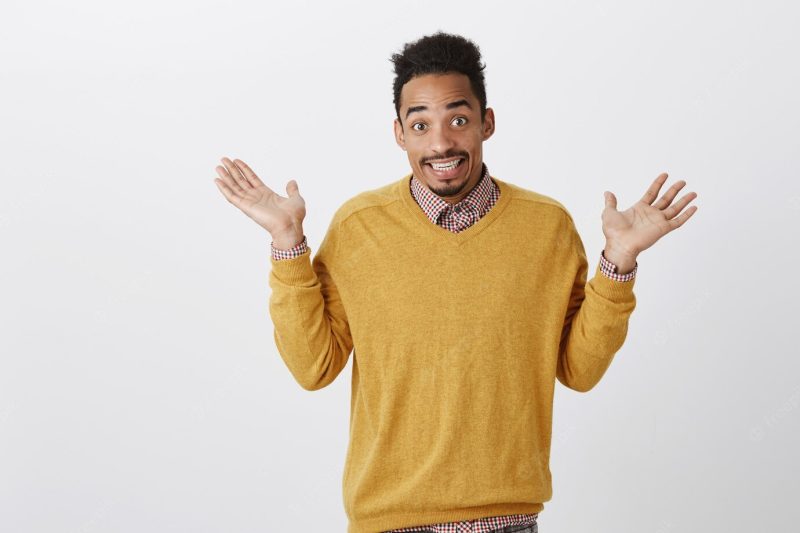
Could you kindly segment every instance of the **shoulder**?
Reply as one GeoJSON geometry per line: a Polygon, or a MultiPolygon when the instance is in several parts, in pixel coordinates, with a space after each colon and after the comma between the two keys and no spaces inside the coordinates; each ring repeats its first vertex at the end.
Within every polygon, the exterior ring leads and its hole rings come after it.
{"type": "Polygon", "coordinates": [[[570,212],[561,202],[552,197],[512,183],[503,181],[511,193],[513,201],[529,208],[550,211],[553,216],[560,215],[568,223],[574,223],[570,212]]]}
{"type": "Polygon", "coordinates": [[[334,222],[340,224],[357,214],[365,214],[372,209],[385,207],[390,204],[401,201],[398,194],[399,188],[411,177],[408,175],[403,178],[359,193],[346,199],[333,215],[334,222]]]}

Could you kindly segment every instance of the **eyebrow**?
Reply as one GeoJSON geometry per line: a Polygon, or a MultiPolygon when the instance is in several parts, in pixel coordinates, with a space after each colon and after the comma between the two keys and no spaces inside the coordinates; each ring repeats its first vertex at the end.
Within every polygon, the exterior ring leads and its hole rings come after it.
{"type": "MultiPolygon", "coordinates": [[[[472,110],[472,107],[469,102],[465,99],[461,99],[456,101],[451,102],[446,105],[446,109],[450,110],[461,106],[465,106],[472,110]]],[[[405,116],[406,120],[410,114],[414,112],[420,112],[428,109],[427,106],[422,105],[418,106],[412,106],[408,108],[405,116]]]]}

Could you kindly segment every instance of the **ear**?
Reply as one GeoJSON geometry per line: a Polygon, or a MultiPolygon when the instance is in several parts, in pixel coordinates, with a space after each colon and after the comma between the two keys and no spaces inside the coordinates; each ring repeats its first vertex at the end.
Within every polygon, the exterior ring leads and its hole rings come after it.
{"type": "Polygon", "coordinates": [[[395,117],[393,127],[394,125],[394,133],[396,142],[404,151],[406,150],[404,137],[404,133],[402,125],[399,120],[395,117]]]}
{"type": "Polygon", "coordinates": [[[482,126],[483,130],[482,132],[484,141],[490,138],[493,134],[495,130],[495,118],[493,109],[487,107],[485,117],[482,126]]]}

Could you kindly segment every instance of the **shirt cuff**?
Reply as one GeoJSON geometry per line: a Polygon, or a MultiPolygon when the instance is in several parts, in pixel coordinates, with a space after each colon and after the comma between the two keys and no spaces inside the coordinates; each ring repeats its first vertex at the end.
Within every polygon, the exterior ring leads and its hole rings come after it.
{"type": "Polygon", "coordinates": [[[604,251],[601,251],[600,262],[600,271],[607,277],[616,281],[625,282],[634,279],[638,268],[638,261],[636,262],[633,270],[626,274],[617,274],[618,267],[604,257],[604,251]]]}
{"type": "Polygon", "coordinates": [[[273,259],[277,260],[290,259],[298,257],[307,251],[307,239],[304,234],[302,241],[290,249],[278,249],[274,247],[274,241],[270,243],[271,249],[271,255],[273,259]]]}

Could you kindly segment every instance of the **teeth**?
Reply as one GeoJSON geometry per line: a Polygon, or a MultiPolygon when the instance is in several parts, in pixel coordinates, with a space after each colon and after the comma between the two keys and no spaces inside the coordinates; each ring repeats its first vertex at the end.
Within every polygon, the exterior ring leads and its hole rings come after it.
{"type": "Polygon", "coordinates": [[[455,168],[463,160],[459,159],[446,164],[443,164],[431,163],[431,166],[436,170],[449,170],[455,168]]]}

